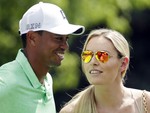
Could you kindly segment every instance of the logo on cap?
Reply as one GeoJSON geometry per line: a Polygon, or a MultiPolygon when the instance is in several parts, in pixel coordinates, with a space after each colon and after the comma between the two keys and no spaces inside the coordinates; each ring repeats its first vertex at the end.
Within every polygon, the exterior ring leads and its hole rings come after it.
{"type": "Polygon", "coordinates": [[[41,23],[30,23],[32,24],[27,24],[26,26],[26,30],[34,29],[41,28],[41,23]]]}
{"type": "Polygon", "coordinates": [[[62,15],[63,19],[66,19],[66,17],[63,11],[61,9],[60,11],[62,15]]]}

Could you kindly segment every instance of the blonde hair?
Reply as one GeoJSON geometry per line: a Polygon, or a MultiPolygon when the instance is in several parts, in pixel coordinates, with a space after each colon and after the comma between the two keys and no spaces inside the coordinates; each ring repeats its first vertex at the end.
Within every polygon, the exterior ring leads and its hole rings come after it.
{"type": "Polygon", "coordinates": [[[95,86],[91,85],[89,86],[84,90],[76,94],[65,106],[70,105],[72,104],[71,108],[72,107],[70,112],[68,113],[98,113],[96,107],[95,97],[94,92],[94,87],[95,86]]]}
{"type": "MultiPolygon", "coordinates": [[[[84,90],[75,95],[66,105],[70,104],[75,103],[74,105],[71,113],[98,113],[96,107],[95,97],[94,92],[94,87],[95,86],[91,85],[89,86],[84,90]]],[[[129,60],[130,56],[129,47],[127,40],[118,32],[113,30],[107,29],[99,29],[91,31],[86,40],[83,48],[83,52],[86,48],[87,44],[91,38],[99,36],[101,36],[110,40],[111,41],[118,52],[123,57],[127,57],[129,60]]],[[[129,66],[127,66],[125,71],[122,73],[122,77],[124,77],[126,73],[126,71],[128,67],[129,66]]],[[[82,70],[83,68],[83,61],[82,63],[82,70]]]]}

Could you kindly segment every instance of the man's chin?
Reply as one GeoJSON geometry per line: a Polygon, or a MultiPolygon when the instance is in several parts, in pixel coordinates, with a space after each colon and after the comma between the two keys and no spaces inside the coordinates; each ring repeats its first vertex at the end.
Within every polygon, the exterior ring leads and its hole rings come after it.
{"type": "Polygon", "coordinates": [[[52,67],[57,67],[61,65],[61,63],[56,63],[58,64],[49,65],[50,69],[52,67]]]}

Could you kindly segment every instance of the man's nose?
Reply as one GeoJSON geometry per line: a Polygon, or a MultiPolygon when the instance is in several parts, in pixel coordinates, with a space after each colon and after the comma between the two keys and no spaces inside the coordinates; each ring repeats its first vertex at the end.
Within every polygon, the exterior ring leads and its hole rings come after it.
{"type": "Polygon", "coordinates": [[[69,48],[69,45],[67,41],[63,41],[61,45],[61,49],[62,47],[65,51],[66,50],[69,48]]]}

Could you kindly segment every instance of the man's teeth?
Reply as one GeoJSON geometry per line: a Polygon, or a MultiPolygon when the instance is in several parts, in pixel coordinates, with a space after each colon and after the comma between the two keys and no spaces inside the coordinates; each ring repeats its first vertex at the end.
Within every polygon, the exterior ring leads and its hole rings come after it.
{"type": "Polygon", "coordinates": [[[62,58],[64,58],[64,54],[58,53],[57,54],[58,56],[62,58]]]}

